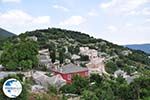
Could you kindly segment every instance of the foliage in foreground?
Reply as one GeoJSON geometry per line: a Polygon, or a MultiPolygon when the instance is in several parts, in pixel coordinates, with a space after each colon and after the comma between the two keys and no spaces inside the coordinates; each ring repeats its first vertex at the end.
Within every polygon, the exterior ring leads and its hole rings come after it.
{"type": "Polygon", "coordinates": [[[38,52],[38,46],[36,42],[28,40],[19,40],[21,41],[17,41],[17,43],[9,43],[9,42],[5,44],[3,52],[0,58],[0,63],[8,70],[24,70],[31,69],[36,66],[38,65],[38,60],[37,56],[38,52]]]}
{"type": "Polygon", "coordinates": [[[126,80],[121,77],[116,78],[112,79],[108,79],[105,77],[94,74],[94,75],[91,76],[90,79],[85,79],[82,78],[78,76],[79,77],[74,78],[74,80],[72,84],[70,85],[66,85],[60,89],[64,93],[68,93],[81,95],[81,99],[84,100],[148,100],[150,97],[150,77],[148,77],[142,76],[136,79],[130,84],[127,83],[126,80]],[[81,81],[82,80],[84,81],[81,81]],[[89,81],[90,80],[90,83],[89,81]]]}

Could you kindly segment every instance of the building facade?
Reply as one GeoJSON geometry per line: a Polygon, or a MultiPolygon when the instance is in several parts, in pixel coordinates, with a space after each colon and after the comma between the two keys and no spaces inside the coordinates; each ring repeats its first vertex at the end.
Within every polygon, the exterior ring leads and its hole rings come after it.
{"type": "Polygon", "coordinates": [[[76,75],[78,75],[82,77],[88,77],[88,69],[86,68],[82,68],[84,67],[77,66],[73,64],[69,64],[58,68],[53,68],[52,71],[55,75],[59,74],[63,77],[64,81],[65,79],[67,83],[72,83],[72,78],[76,75]]]}

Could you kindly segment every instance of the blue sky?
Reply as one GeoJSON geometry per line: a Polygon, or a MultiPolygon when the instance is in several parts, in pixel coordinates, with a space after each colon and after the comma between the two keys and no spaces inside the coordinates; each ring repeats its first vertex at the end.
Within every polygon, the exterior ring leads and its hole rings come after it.
{"type": "Polygon", "coordinates": [[[150,43],[150,0],[0,0],[0,27],[1,27],[17,34],[23,33],[23,32],[37,29],[41,29],[50,27],[54,27],[67,29],[72,30],[84,32],[88,34],[97,38],[101,38],[117,44],[123,45],[124,44],[135,44],[150,43]]]}

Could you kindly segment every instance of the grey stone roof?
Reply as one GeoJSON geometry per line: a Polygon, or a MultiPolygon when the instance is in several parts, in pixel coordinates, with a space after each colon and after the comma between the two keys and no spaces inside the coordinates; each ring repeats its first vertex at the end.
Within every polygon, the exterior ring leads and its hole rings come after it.
{"type": "Polygon", "coordinates": [[[57,87],[58,88],[66,84],[66,82],[62,77],[61,75],[55,75],[51,77],[48,77],[48,76],[44,74],[39,71],[37,71],[32,75],[34,76],[32,76],[34,80],[36,83],[37,84],[42,86],[46,88],[48,88],[49,85],[53,85],[57,87]]]}
{"type": "Polygon", "coordinates": [[[42,60],[47,60],[49,58],[45,55],[39,55],[39,59],[42,60]]]}
{"type": "Polygon", "coordinates": [[[62,73],[71,73],[78,72],[87,71],[89,69],[81,67],[71,63],[71,64],[66,65],[58,68],[59,69],[54,70],[54,71],[62,73]]]}
{"type": "Polygon", "coordinates": [[[7,75],[16,74],[16,72],[15,72],[0,72],[0,79],[4,79],[2,78],[9,76],[7,75]]]}

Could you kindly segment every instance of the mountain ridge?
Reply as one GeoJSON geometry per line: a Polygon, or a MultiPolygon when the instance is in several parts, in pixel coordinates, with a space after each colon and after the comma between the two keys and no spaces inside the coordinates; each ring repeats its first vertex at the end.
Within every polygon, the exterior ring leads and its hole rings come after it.
{"type": "Polygon", "coordinates": [[[129,44],[124,46],[127,47],[128,47],[128,48],[136,50],[140,50],[150,54],[150,43],[146,43],[142,44],[129,44]]]}
{"type": "Polygon", "coordinates": [[[0,39],[4,39],[9,37],[16,36],[15,34],[6,30],[2,28],[0,28],[0,39]]]}

